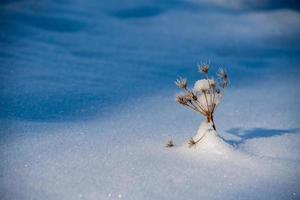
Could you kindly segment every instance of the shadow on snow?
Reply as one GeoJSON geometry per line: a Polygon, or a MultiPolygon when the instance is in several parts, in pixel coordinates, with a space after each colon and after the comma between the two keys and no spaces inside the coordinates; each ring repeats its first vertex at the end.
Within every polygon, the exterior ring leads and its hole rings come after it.
{"type": "Polygon", "coordinates": [[[300,128],[284,129],[274,129],[262,128],[244,129],[237,127],[238,128],[233,128],[226,131],[226,132],[238,137],[240,139],[226,139],[222,137],[225,141],[234,146],[238,146],[241,144],[245,143],[247,140],[257,138],[265,138],[269,137],[278,136],[286,134],[294,134],[300,132],[300,128]]]}

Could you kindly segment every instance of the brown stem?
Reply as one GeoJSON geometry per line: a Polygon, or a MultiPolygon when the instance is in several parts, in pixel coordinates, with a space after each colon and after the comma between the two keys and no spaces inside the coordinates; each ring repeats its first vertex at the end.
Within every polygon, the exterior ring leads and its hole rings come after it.
{"type": "MultiPolygon", "coordinates": [[[[206,112],[207,111],[203,108],[198,100],[195,100],[195,102],[197,106],[194,105],[194,106],[199,108],[201,111],[200,111],[203,115],[207,115],[205,114],[206,112]]],[[[188,93],[190,93],[195,96],[196,95],[192,92],[193,91],[187,88],[182,89],[184,90],[188,93]]]]}
{"type": "Polygon", "coordinates": [[[206,103],[208,112],[210,113],[211,112],[209,106],[206,93],[204,90],[203,92],[205,96],[206,103]]]}
{"type": "MultiPolygon", "coordinates": [[[[211,112],[213,112],[213,106],[214,102],[212,98],[212,96],[210,93],[210,102],[211,112]]],[[[206,73],[206,79],[208,83],[209,87],[210,90],[214,90],[212,87],[210,82],[209,79],[208,75],[206,73]]]]}
{"type": "Polygon", "coordinates": [[[216,93],[215,89],[216,91],[215,87],[211,89],[213,90],[212,104],[212,112],[214,112],[215,108],[215,104],[216,106],[215,101],[215,97],[216,93]]]}
{"type": "Polygon", "coordinates": [[[197,109],[198,112],[202,114],[203,115],[205,115],[205,112],[201,110],[201,109],[201,107],[199,107],[193,103],[193,101],[190,101],[190,102],[193,106],[196,110],[197,109]],[[200,108],[200,109],[199,109],[197,108],[200,108]]]}
{"type": "Polygon", "coordinates": [[[216,127],[214,121],[213,115],[211,115],[212,126],[215,131],[216,131],[216,127]]]}
{"type": "Polygon", "coordinates": [[[205,132],[199,139],[194,142],[197,143],[201,141],[203,139],[207,132],[205,132]]]}
{"type": "Polygon", "coordinates": [[[208,112],[203,108],[202,107],[200,104],[201,103],[197,100],[194,100],[194,101],[198,108],[202,111],[204,116],[206,116],[206,112],[208,112]]]}
{"type": "Polygon", "coordinates": [[[195,111],[196,112],[202,114],[203,115],[205,115],[193,106],[187,104],[183,105],[195,111]]]}
{"type": "Polygon", "coordinates": [[[207,123],[210,123],[211,119],[208,115],[207,118],[207,123]]]}

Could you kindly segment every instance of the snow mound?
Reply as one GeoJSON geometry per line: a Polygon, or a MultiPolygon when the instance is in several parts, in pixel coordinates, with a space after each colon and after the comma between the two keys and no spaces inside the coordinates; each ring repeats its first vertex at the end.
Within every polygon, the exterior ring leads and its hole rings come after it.
{"type": "MultiPolygon", "coordinates": [[[[1,170],[0,186],[1,200],[35,199],[52,200],[96,200],[125,199],[136,200],[195,199],[224,200],[241,199],[247,200],[258,199],[270,199],[274,200],[291,199],[299,199],[299,152],[299,142],[300,134],[296,133],[265,138],[248,139],[243,142],[242,149],[240,145],[233,149],[218,136],[217,132],[211,130],[211,124],[202,123],[194,139],[198,139],[205,133],[203,140],[191,148],[183,145],[177,148],[176,141],[183,141],[196,127],[198,121],[191,112],[186,112],[175,104],[170,104],[170,99],[160,96],[154,96],[143,101],[139,104],[129,104],[108,119],[97,118],[93,121],[70,123],[34,123],[14,122],[12,128],[3,131],[4,135],[0,143],[0,149],[2,161],[0,165],[1,170]],[[174,134],[175,148],[165,148],[163,138],[169,136],[164,132],[170,132],[174,134]],[[167,106],[162,107],[161,103],[167,106]]],[[[228,112],[225,116],[219,113],[218,130],[226,130],[241,123],[234,116],[228,120],[228,112]]],[[[259,126],[261,121],[250,122],[258,113],[250,112],[239,117],[246,126],[259,126]]],[[[221,106],[227,111],[232,111],[237,105],[245,106],[248,102],[242,100],[241,105],[234,101],[232,106],[221,106]]],[[[287,112],[282,115],[264,119],[277,122],[282,122],[287,112]]],[[[265,116],[266,112],[260,109],[259,113],[265,116]]],[[[227,96],[233,100],[237,100],[236,96],[227,96]]],[[[250,93],[246,90],[245,97],[250,93]]],[[[218,132],[223,137],[225,133],[218,132]]]]}
{"type": "Polygon", "coordinates": [[[211,153],[215,154],[222,155],[233,153],[233,148],[228,144],[221,138],[218,135],[218,134],[213,128],[211,123],[203,122],[200,126],[197,132],[197,133],[193,138],[194,142],[200,140],[193,146],[189,148],[197,152],[209,154],[211,153]]]}

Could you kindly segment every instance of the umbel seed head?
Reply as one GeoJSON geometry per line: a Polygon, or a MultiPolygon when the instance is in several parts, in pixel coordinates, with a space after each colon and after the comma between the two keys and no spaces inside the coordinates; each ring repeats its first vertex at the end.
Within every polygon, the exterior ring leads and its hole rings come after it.
{"type": "Polygon", "coordinates": [[[186,98],[186,96],[183,96],[179,95],[176,97],[176,101],[180,104],[183,105],[187,105],[188,101],[186,98]]]}
{"type": "Polygon", "coordinates": [[[188,79],[179,77],[175,82],[175,83],[178,87],[182,89],[186,89],[187,87],[187,80],[188,79]]]}
{"type": "Polygon", "coordinates": [[[208,64],[204,64],[202,65],[198,65],[199,71],[200,72],[204,74],[208,74],[209,70],[209,65],[208,64]]]}
{"type": "Polygon", "coordinates": [[[170,140],[166,143],[165,147],[170,148],[175,146],[172,140],[170,140]]]}
{"type": "Polygon", "coordinates": [[[223,88],[227,87],[228,83],[228,77],[227,73],[224,69],[220,69],[218,73],[218,75],[223,81],[222,86],[223,88]]]}
{"type": "Polygon", "coordinates": [[[192,101],[195,100],[193,101],[197,100],[197,96],[192,93],[193,92],[189,92],[184,96],[186,100],[191,101],[192,101]]]}

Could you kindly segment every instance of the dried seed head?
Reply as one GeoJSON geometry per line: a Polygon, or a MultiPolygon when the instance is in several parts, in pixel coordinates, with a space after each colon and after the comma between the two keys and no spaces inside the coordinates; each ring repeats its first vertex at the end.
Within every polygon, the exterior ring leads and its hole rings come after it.
{"type": "Polygon", "coordinates": [[[185,96],[185,99],[189,101],[190,101],[194,98],[192,98],[192,94],[191,93],[187,93],[185,96]]]}
{"type": "Polygon", "coordinates": [[[198,68],[199,72],[203,73],[204,74],[208,74],[209,70],[209,65],[207,64],[201,64],[203,65],[198,65],[198,68]]]}
{"type": "Polygon", "coordinates": [[[170,148],[175,146],[172,140],[170,140],[166,143],[165,147],[167,148],[170,148]]]}
{"type": "Polygon", "coordinates": [[[188,143],[189,145],[189,147],[191,147],[195,145],[196,143],[193,138],[191,138],[188,143]]]}
{"type": "Polygon", "coordinates": [[[189,101],[194,101],[192,100],[196,101],[197,100],[197,96],[192,92],[188,92],[185,96],[185,98],[189,101]]]}
{"type": "Polygon", "coordinates": [[[227,87],[228,83],[228,75],[226,71],[222,69],[220,69],[218,73],[218,75],[221,79],[222,78],[223,81],[222,86],[223,88],[227,87]]]}
{"type": "Polygon", "coordinates": [[[220,78],[227,79],[228,79],[228,77],[227,73],[224,69],[220,69],[218,73],[217,74],[220,78]]]}
{"type": "Polygon", "coordinates": [[[187,101],[185,94],[184,96],[180,95],[179,94],[176,98],[176,100],[179,104],[187,106],[186,105],[188,104],[188,99],[187,101]]]}
{"type": "Polygon", "coordinates": [[[179,88],[183,89],[187,89],[187,79],[185,78],[181,78],[181,77],[175,81],[175,83],[179,88]]]}

